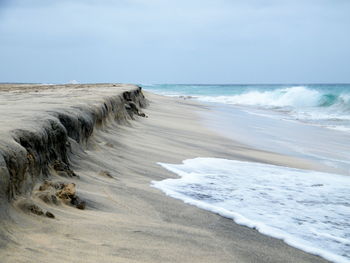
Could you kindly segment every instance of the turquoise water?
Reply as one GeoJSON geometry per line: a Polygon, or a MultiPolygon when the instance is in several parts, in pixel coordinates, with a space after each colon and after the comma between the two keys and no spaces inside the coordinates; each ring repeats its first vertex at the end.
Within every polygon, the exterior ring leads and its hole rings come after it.
{"type": "Polygon", "coordinates": [[[311,84],[303,85],[285,84],[277,85],[279,84],[269,85],[239,85],[219,84],[215,85],[199,84],[154,84],[152,85],[141,85],[146,89],[157,91],[158,93],[179,95],[195,95],[218,96],[227,96],[247,93],[249,92],[256,91],[260,92],[273,91],[290,88],[297,87],[304,87],[307,89],[316,90],[327,96],[325,97],[329,96],[331,101],[333,96],[337,97],[338,96],[345,93],[350,95],[350,84],[311,84]]]}
{"type": "Polygon", "coordinates": [[[290,118],[343,131],[350,131],[350,84],[308,85],[191,85],[183,84],[179,85],[161,84],[159,85],[142,85],[145,89],[159,94],[171,96],[191,96],[193,99],[208,102],[243,106],[287,113],[290,118]]]}

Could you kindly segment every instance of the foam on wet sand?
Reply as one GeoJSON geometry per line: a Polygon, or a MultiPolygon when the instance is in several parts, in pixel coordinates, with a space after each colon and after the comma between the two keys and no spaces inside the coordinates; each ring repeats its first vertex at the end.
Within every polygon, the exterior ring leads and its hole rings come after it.
{"type": "Polygon", "coordinates": [[[153,182],[153,186],[162,190],[168,195],[179,199],[185,202],[216,213],[232,219],[237,223],[256,229],[260,232],[274,237],[283,239],[286,243],[310,253],[319,255],[336,262],[349,262],[350,258],[349,246],[350,242],[349,222],[350,214],[349,203],[347,198],[350,194],[350,181],[349,176],[316,172],[308,170],[297,169],[260,163],[211,158],[196,158],[194,159],[186,160],[181,164],[168,164],[160,163],[161,166],[179,175],[180,179],[168,179],[161,181],[153,182]]]}

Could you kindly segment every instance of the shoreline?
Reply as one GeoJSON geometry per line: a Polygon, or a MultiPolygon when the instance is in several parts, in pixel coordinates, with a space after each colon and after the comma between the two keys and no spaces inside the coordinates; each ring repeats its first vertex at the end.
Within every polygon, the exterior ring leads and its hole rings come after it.
{"type": "Polygon", "coordinates": [[[347,145],[341,142],[348,141],[349,135],[339,131],[320,126],[316,126],[312,124],[289,119],[283,114],[265,109],[245,109],[244,106],[239,106],[227,104],[213,104],[213,112],[201,114],[204,124],[214,131],[229,139],[237,140],[249,147],[253,148],[295,157],[315,163],[317,163],[317,170],[322,172],[349,175],[349,160],[346,153],[347,145]]]}
{"type": "MultiPolygon", "coordinates": [[[[102,129],[95,129],[88,141],[86,147],[76,146],[73,150],[74,154],[70,156],[71,167],[80,177],[66,179],[76,184],[79,195],[86,203],[86,209],[81,211],[65,205],[59,206],[45,204],[34,195],[28,197],[56,215],[54,220],[23,213],[16,204],[22,200],[16,200],[8,209],[8,219],[4,219],[8,232],[5,236],[6,244],[0,248],[0,254],[5,262],[171,262],[328,262],[323,259],[286,245],[283,241],[263,235],[252,229],[236,224],[231,220],[186,204],[180,201],[166,196],[160,191],[150,186],[151,181],[177,177],[156,164],[157,162],[178,163],[185,159],[201,156],[255,161],[307,169],[315,169],[314,164],[300,159],[252,149],[246,146],[223,137],[201,125],[197,115],[197,111],[210,111],[210,107],[196,102],[166,97],[144,92],[151,104],[144,111],[149,118],[138,118],[123,125],[111,122],[106,124],[102,129]],[[106,176],[107,171],[111,176],[106,176]]],[[[60,179],[56,174],[55,179],[60,179]]]]}

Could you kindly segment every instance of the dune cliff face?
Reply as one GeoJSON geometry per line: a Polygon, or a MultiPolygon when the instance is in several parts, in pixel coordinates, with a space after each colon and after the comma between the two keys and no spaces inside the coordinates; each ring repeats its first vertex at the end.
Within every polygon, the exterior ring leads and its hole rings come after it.
{"type": "MultiPolygon", "coordinates": [[[[4,204],[20,195],[29,195],[36,183],[50,177],[50,171],[55,171],[60,175],[66,177],[73,177],[77,176],[70,166],[70,156],[73,152],[74,145],[84,146],[89,138],[93,134],[95,129],[99,129],[109,122],[125,123],[136,116],[147,117],[139,110],[146,106],[147,102],[140,87],[131,85],[125,86],[124,85],[82,85],[17,87],[18,94],[16,102],[16,94],[13,96],[15,103],[23,103],[23,109],[19,106],[17,107],[19,113],[9,117],[3,122],[4,128],[0,134],[0,203],[4,204]],[[47,98],[36,100],[43,90],[48,93],[47,98]],[[22,100],[23,94],[31,94],[22,100]],[[75,97],[66,101],[72,93],[75,97]],[[29,104],[27,112],[25,104],[29,104]],[[19,127],[15,125],[17,120],[19,127]],[[30,97],[33,96],[33,103],[30,97]],[[63,98],[64,102],[59,102],[63,98]],[[40,107],[34,104],[38,103],[40,107]]],[[[7,86],[0,88],[1,94],[7,95],[14,90],[7,86]]]]}

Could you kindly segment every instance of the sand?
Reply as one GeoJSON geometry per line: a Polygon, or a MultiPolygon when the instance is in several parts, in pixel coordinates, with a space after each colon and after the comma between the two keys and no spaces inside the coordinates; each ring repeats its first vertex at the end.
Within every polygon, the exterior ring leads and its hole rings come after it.
{"type": "MultiPolygon", "coordinates": [[[[2,199],[0,262],[328,262],[320,258],[291,247],[281,241],[261,234],[254,230],[236,224],[231,220],[186,204],[178,200],[166,196],[160,191],[150,186],[151,180],[159,180],[176,176],[161,167],[155,162],[178,163],[185,159],[199,157],[213,157],[264,162],[289,166],[298,168],[322,170],[322,167],[304,160],[253,149],[232,140],[225,138],[203,126],[199,118],[199,113],[212,110],[208,106],[188,100],[164,97],[144,92],[149,104],[148,108],[140,109],[146,114],[147,118],[134,115],[130,117],[125,110],[120,109],[121,115],[117,121],[112,119],[95,128],[86,143],[74,143],[70,138],[69,169],[79,176],[62,177],[54,169],[50,168],[48,174],[40,176],[34,180],[33,191],[26,189],[21,193],[15,195],[15,199],[8,204],[2,199]],[[75,184],[76,195],[87,204],[84,210],[78,209],[73,205],[62,202],[58,205],[44,202],[39,196],[41,192],[39,188],[44,179],[75,184]],[[49,210],[56,218],[36,215],[23,209],[23,205],[29,202],[36,205],[45,212],[49,210]]],[[[119,93],[136,87],[123,85],[121,92],[113,90],[113,85],[105,85],[102,92],[97,97],[108,96],[110,92],[119,93]]],[[[64,98],[69,95],[72,86],[55,88],[64,98]]],[[[55,106],[72,107],[74,100],[55,106]]],[[[50,110],[54,107],[51,102],[40,106],[50,110]]],[[[35,113],[31,112],[22,118],[26,119],[35,113]]],[[[90,91],[95,91],[96,87],[89,87],[90,91]]],[[[94,99],[94,103],[102,103],[102,101],[94,99]]],[[[8,134],[5,128],[1,136],[8,134]]],[[[92,103],[83,98],[83,103],[92,103]]],[[[38,87],[38,93],[42,92],[38,87]]]]}

